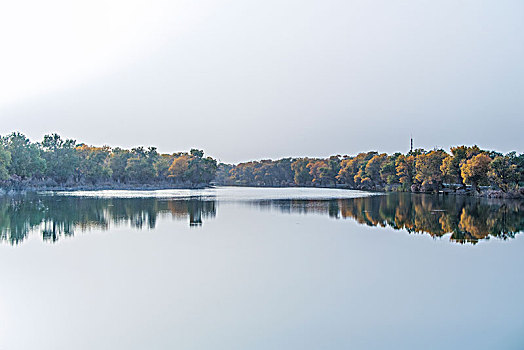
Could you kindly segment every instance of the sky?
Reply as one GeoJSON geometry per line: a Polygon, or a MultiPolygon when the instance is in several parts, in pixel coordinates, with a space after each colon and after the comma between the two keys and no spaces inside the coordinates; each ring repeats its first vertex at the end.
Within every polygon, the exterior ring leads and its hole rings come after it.
{"type": "Polygon", "coordinates": [[[524,1],[444,0],[440,1],[342,0],[261,1],[239,0],[99,0],[81,1],[59,0],[0,1],[0,136],[18,130],[36,142],[52,131],[88,144],[127,147],[151,145],[166,153],[198,148],[225,163],[292,156],[353,155],[364,151],[407,152],[412,134],[415,147],[448,149],[452,145],[474,145],[503,152],[524,150],[524,1]]]}

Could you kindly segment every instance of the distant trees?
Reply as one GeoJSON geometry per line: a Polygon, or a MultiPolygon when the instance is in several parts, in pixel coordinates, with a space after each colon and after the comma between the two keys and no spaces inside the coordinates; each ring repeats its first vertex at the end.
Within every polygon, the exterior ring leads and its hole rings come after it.
{"type": "Polygon", "coordinates": [[[337,177],[336,177],[339,183],[345,184],[351,187],[360,187],[365,186],[366,180],[363,184],[362,178],[368,161],[378,154],[377,152],[368,152],[366,153],[361,153],[354,157],[345,157],[341,162],[341,167],[337,177]]]}
{"type": "Polygon", "coordinates": [[[126,166],[124,170],[128,181],[136,183],[147,183],[149,179],[152,179],[156,177],[155,163],[159,156],[155,147],[149,147],[147,150],[141,147],[131,149],[130,156],[127,160],[126,166]]]}
{"type": "Polygon", "coordinates": [[[168,171],[170,166],[171,166],[173,159],[173,155],[167,154],[159,154],[158,158],[154,164],[155,171],[159,179],[167,179],[168,177],[168,171]]]}
{"type": "Polygon", "coordinates": [[[396,165],[396,161],[401,155],[400,153],[396,153],[388,157],[382,162],[380,170],[380,176],[383,183],[390,184],[395,184],[399,182],[399,178],[397,174],[396,165]]]}
{"type": "Polygon", "coordinates": [[[41,143],[33,143],[23,134],[15,132],[0,138],[0,183],[3,187],[30,184],[60,185],[133,184],[175,184],[188,187],[208,184],[214,181],[218,184],[260,186],[302,186],[339,187],[369,190],[438,191],[444,186],[464,189],[468,185],[478,191],[482,185],[512,193],[524,193],[524,154],[509,153],[505,155],[492,151],[485,151],[476,146],[459,146],[450,148],[450,153],[437,149],[431,150],[417,149],[406,154],[397,153],[390,155],[373,151],[351,156],[336,155],[326,158],[289,158],[245,162],[237,164],[218,164],[214,158],[204,156],[203,150],[192,149],[188,152],[160,154],[155,147],[137,147],[129,150],[110,146],[97,147],[62,138],[57,134],[45,135],[41,143]]]}
{"type": "Polygon", "coordinates": [[[180,155],[180,156],[174,159],[168,169],[168,177],[173,178],[178,178],[185,182],[186,179],[186,174],[189,168],[189,160],[190,156],[188,155],[180,155]]]}
{"type": "Polygon", "coordinates": [[[395,162],[397,174],[399,181],[405,189],[410,188],[413,183],[415,176],[415,155],[400,155],[395,162]]]}
{"type": "Polygon", "coordinates": [[[450,150],[451,154],[446,156],[443,161],[441,167],[441,171],[444,177],[444,180],[450,183],[457,183],[465,185],[464,179],[461,170],[461,166],[470,159],[475,156],[483,152],[478,146],[474,146],[470,147],[466,146],[451,147],[450,150]]]}
{"type": "Polygon", "coordinates": [[[310,160],[306,166],[307,169],[309,169],[309,173],[311,177],[311,183],[315,185],[324,186],[331,186],[336,184],[336,177],[340,169],[340,160],[338,156],[333,156],[327,159],[320,159],[310,160]]]}
{"type": "Polygon", "coordinates": [[[217,164],[216,160],[209,157],[204,158],[204,152],[201,150],[192,149],[190,152],[190,156],[187,176],[188,181],[192,183],[207,183],[211,182],[214,178],[216,173],[217,168],[217,164]]]}
{"type": "Polygon", "coordinates": [[[507,191],[523,185],[524,179],[524,155],[518,155],[514,152],[504,156],[498,153],[485,151],[476,146],[459,146],[451,148],[449,154],[440,149],[431,150],[417,149],[406,154],[397,153],[390,155],[373,152],[361,153],[353,157],[347,156],[332,156],[328,158],[302,158],[254,161],[228,166],[229,176],[222,174],[219,183],[258,186],[309,186],[332,187],[339,186],[349,188],[372,190],[381,190],[388,187],[411,191],[438,191],[446,184],[453,184],[464,189],[467,184],[478,190],[480,185],[487,185],[507,191]]]}
{"type": "Polygon", "coordinates": [[[300,158],[292,161],[291,165],[291,169],[293,173],[293,180],[296,185],[302,186],[310,184],[312,180],[312,176],[308,167],[307,166],[309,162],[309,158],[300,158]]]}
{"type": "Polygon", "coordinates": [[[310,159],[307,163],[306,168],[310,176],[310,184],[321,186],[326,185],[330,182],[327,172],[328,169],[327,160],[319,159],[310,159]]]}
{"type": "Polygon", "coordinates": [[[101,147],[96,147],[83,144],[77,144],[75,140],[61,138],[58,134],[45,135],[43,141],[39,143],[33,143],[21,133],[13,133],[0,139],[0,180],[4,182],[4,186],[14,185],[20,183],[69,185],[85,184],[118,183],[148,184],[157,183],[176,183],[189,186],[207,184],[214,179],[217,167],[216,161],[210,157],[204,158],[203,150],[193,149],[188,153],[159,154],[154,147],[145,148],[139,147],[128,150],[119,148],[101,147]],[[182,165],[183,170],[178,169],[182,165]]]}
{"type": "Polygon", "coordinates": [[[109,147],[97,147],[82,145],[76,148],[79,158],[78,170],[79,176],[83,177],[88,182],[94,184],[107,181],[111,178],[112,172],[109,162],[110,157],[109,156],[111,151],[109,147]]]}
{"type": "Polygon", "coordinates": [[[471,158],[461,165],[461,175],[464,183],[472,185],[479,192],[479,185],[488,185],[488,171],[492,160],[487,154],[481,153],[471,158]]]}
{"type": "MultiPolygon", "coordinates": [[[[253,161],[239,164],[233,167],[230,171],[230,177],[233,183],[244,185],[265,186],[291,186],[295,184],[294,179],[294,172],[292,169],[292,162],[290,158],[285,158],[276,161],[270,160],[253,161]]],[[[309,169],[306,170],[309,174],[309,169]]]]}
{"type": "Polygon", "coordinates": [[[109,166],[112,172],[112,178],[115,182],[122,183],[127,181],[127,176],[126,171],[127,163],[128,159],[132,157],[131,151],[123,149],[117,147],[112,150],[111,155],[109,159],[109,166]]]}
{"type": "Polygon", "coordinates": [[[489,179],[499,187],[502,191],[506,192],[510,189],[513,184],[518,184],[519,180],[519,168],[517,160],[514,151],[506,156],[497,156],[493,159],[489,165],[489,169],[487,174],[489,179]]]}
{"type": "Polygon", "coordinates": [[[233,169],[234,165],[225,163],[218,163],[214,181],[219,184],[226,185],[232,185],[233,181],[229,172],[233,169]]]}
{"type": "Polygon", "coordinates": [[[0,144],[0,180],[7,180],[9,177],[9,169],[11,162],[11,156],[10,152],[6,150],[4,146],[0,144]]]}
{"type": "Polygon", "coordinates": [[[42,155],[45,161],[46,167],[45,176],[61,184],[65,183],[73,178],[76,168],[78,167],[80,158],[76,148],[76,141],[69,139],[64,140],[57,134],[50,135],[45,135],[41,145],[42,151],[43,149],[42,155]]]}
{"type": "Polygon", "coordinates": [[[296,159],[286,158],[274,161],[270,160],[253,161],[239,164],[232,167],[229,173],[231,182],[235,184],[243,185],[268,186],[335,186],[337,182],[337,176],[340,170],[340,156],[333,156],[327,159],[309,158],[300,158],[296,159]]]}
{"type": "Polygon", "coordinates": [[[30,178],[34,176],[39,177],[43,176],[46,166],[45,160],[41,156],[41,151],[37,144],[33,144],[23,134],[15,132],[1,139],[5,150],[9,152],[11,161],[8,166],[8,170],[9,174],[22,179],[30,178]]]}
{"type": "Polygon", "coordinates": [[[204,158],[204,152],[196,149],[191,149],[190,154],[181,154],[174,158],[167,172],[169,178],[176,179],[180,182],[203,183],[209,183],[214,179],[217,168],[216,160],[209,157],[204,158]]]}
{"type": "Polygon", "coordinates": [[[417,155],[415,159],[415,180],[421,185],[423,190],[438,190],[441,188],[443,180],[443,175],[440,169],[444,158],[446,157],[446,153],[442,150],[435,150],[417,155]]]}
{"type": "Polygon", "coordinates": [[[380,173],[383,164],[388,158],[387,154],[384,153],[375,155],[366,163],[365,167],[361,167],[354,180],[357,185],[361,184],[365,187],[374,189],[378,188],[383,185],[383,181],[380,173]]]}

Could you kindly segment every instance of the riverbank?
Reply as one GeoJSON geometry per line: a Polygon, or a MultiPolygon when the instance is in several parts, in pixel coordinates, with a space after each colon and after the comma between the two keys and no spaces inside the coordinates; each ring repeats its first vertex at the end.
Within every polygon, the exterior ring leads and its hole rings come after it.
{"type": "Polygon", "coordinates": [[[509,191],[505,192],[501,190],[488,189],[478,192],[474,190],[462,190],[452,191],[445,189],[439,192],[445,194],[458,195],[489,198],[508,199],[520,199],[524,200],[524,188],[520,188],[519,190],[509,191]]]}
{"type": "MultiPolygon", "coordinates": [[[[61,185],[45,183],[31,183],[21,184],[19,183],[15,185],[0,187],[0,195],[12,195],[36,192],[51,191],[90,191],[113,190],[124,190],[147,191],[175,189],[201,189],[214,187],[214,185],[206,184],[176,183],[154,183],[150,184],[128,183],[81,184],[71,184],[61,185]]],[[[399,192],[416,193],[437,194],[504,199],[519,199],[524,200],[524,188],[506,192],[487,187],[483,188],[478,192],[472,188],[446,187],[438,191],[424,191],[417,187],[407,190],[397,185],[369,189],[355,188],[340,184],[335,185],[311,186],[298,186],[290,185],[280,186],[221,184],[215,184],[219,186],[232,187],[282,188],[291,188],[298,187],[353,190],[384,193],[399,192]]]]}
{"type": "Polygon", "coordinates": [[[470,186],[465,187],[461,186],[445,186],[439,190],[425,190],[419,186],[413,186],[407,190],[399,185],[387,185],[383,187],[376,188],[371,188],[351,187],[343,184],[327,185],[305,186],[300,186],[289,184],[277,186],[271,186],[251,184],[229,184],[218,184],[221,186],[246,187],[273,188],[291,188],[296,187],[319,188],[326,188],[352,190],[386,193],[397,192],[415,193],[436,194],[451,195],[488,198],[511,199],[519,199],[524,200],[524,188],[520,188],[516,190],[512,190],[505,192],[501,190],[494,189],[488,186],[484,186],[480,188],[480,192],[478,192],[470,186]]]}
{"type": "Polygon", "coordinates": [[[34,184],[11,186],[0,187],[0,195],[22,194],[26,193],[48,191],[90,191],[113,190],[125,190],[148,191],[174,189],[201,189],[213,187],[207,184],[167,183],[139,184],[120,183],[107,183],[103,184],[81,184],[59,185],[42,185],[34,184]]]}

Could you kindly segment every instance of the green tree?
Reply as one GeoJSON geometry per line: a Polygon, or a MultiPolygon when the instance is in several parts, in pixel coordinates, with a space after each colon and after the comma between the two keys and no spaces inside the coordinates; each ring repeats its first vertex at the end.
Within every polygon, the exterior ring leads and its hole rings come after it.
{"type": "Polygon", "coordinates": [[[231,164],[221,163],[217,165],[217,171],[215,176],[215,180],[218,184],[225,185],[231,185],[233,184],[232,180],[230,176],[230,172],[234,167],[235,166],[231,164]]]}
{"type": "Polygon", "coordinates": [[[337,156],[333,156],[328,159],[310,159],[306,167],[309,169],[309,173],[312,178],[312,183],[316,185],[324,186],[329,185],[334,185],[337,181],[336,177],[340,170],[340,161],[337,156]]]}
{"type": "Polygon", "coordinates": [[[128,179],[126,172],[126,170],[128,159],[132,157],[131,151],[118,148],[113,148],[109,160],[109,166],[112,172],[112,179],[117,182],[120,183],[126,182],[128,179]]]}
{"type": "Polygon", "coordinates": [[[169,173],[169,169],[174,159],[174,156],[169,154],[161,154],[157,159],[154,165],[157,175],[158,178],[162,180],[167,180],[168,178],[169,173]]]}
{"type": "Polygon", "coordinates": [[[230,177],[235,184],[246,185],[257,185],[255,182],[255,170],[256,162],[247,162],[245,163],[241,163],[237,165],[230,170],[230,177]]]}
{"type": "Polygon", "coordinates": [[[329,184],[334,185],[337,181],[336,177],[340,170],[340,161],[339,156],[332,156],[325,162],[325,166],[320,168],[320,176],[322,184],[329,184]]]}
{"type": "Polygon", "coordinates": [[[497,156],[493,159],[489,165],[488,175],[489,179],[497,185],[502,191],[506,192],[514,185],[518,182],[519,175],[517,169],[517,165],[512,163],[512,161],[515,156],[511,154],[507,156],[497,156]]]}
{"type": "Polygon", "coordinates": [[[400,155],[395,162],[396,170],[396,174],[399,178],[399,182],[406,188],[411,186],[413,184],[415,175],[415,155],[400,155]]]}
{"type": "Polygon", "coordinates": [[[41,145],[44,151],[43,156],[46,162],[47,167],[45,172],[46,176],[54,180],[59,183],[64,183],[71,179],[74,175],[79,163],[79,157],[76,148],[76,141],[71,139],[62,139],[57,133],[50,135],[45,135],[41,145]]]}
{"type": "Polygon", "coordinates": [[[158,158],[159,157],[155,147],[149,147],[147,150],[142,147],[132,148],[131,152],[132,156],[127,159],[127,164],[125,170],[126,175],[131,181],[139,183],[146,183],[153,182],[156,178],[157,174],[156,173],[155,164],[158,158]]]}
{"type": "Polygon", "coordinates": [[[190,155],[197,158],[203,158],[204,154],[203,150],[193,149],[190,150],[190,155]]]}
{"type": "Polygon", "coordinates": [[[46,167],[46,162],[40,155],[40,151],[37,145],[30,142],[30,140],[20,133],[15,132],[2,139],[5,149],[11,154],[11,161],[8,169],[10,175],[14,175],[19,177],[22,179],[27,179],[36,176],[36,177],[41,177],[46,167]]]}
{"type": "Polygon", "coordinates": [[[204,158],[204,152],[199,150],[192,149],[189,154],[182,154],[175,158],[168,170],[168,176],[176,182],[189,182],[194,185],[201,184],[207,184],[212,181],[215,177],[217,166],[216,160],[209,157],[204,158]]]}
{"type": "Polygon", "coordinates": [[[294,173],[293,180],[296,185],[308,185],[312,182],[312,177],[307,166],[309,162],[309,158],[298,158],[291,163],[291,167],[294,173]]]}
{"type": "Polygon", "coordinates": [[[517,156],[516,152],[511,152],[506,155],[510,160],[512,165],[516,166],[515,167],[516,177],[515,181],[520,187],[524,187],[524,154],[521,154],[517,156]]]}
{"type": "Polygon", "coordinates": [[[387,157],[382,164],[380,170],[380,177],[383,182],[389,184],[399,184],[399,178],[397,174],[396,167],[396,161],[401,154],[400,153],[396,153],[391,156],[387,157]]]}
{"type": "Polygon", "coordinates": [[[11,161],[11,156],[10,151],[6,150],[4,146],[0,144],[0,180],[7,180],[9,177],[9,171],[8,171],[11,161]]]}
{"type": "Polygon", "coordinates": [[[443,181],[443,177],[440,169],[442,164],[443,160],[447,155],[443,150],[434,150],[424,154],[420,154],[415,157],[415,180],[423,186],[423,190],[434,190],[438,191],[441,187],[443,181]]]}
{"type": "Polygon", "coordinates": [[[76,148],[79,156],[79,168],[80,176],[84,178],[87,181],[94,184],[98,182],[103,182],[110,179],[112,171],[109,165],[109,157],[110,151],[109,147],[95,147],[84,145],[82,145],[76,148]]]}
{"type": "Polygon", "coordinates": [[[365,167],[365,172],[366,176],[371,182],[374,188],[383,184],[380,174],[380,172],[384,163],[387,159],[387,154],[383,153],[384,154],[379,154],[372,157],[367,163],[365,167]]]}
{"type": "Polygon", "coordinates": [[[210,157],[203,158],[203,152],[201,157],[192,157],[189,162],[187,173],[187,177],[192,184],[207,184],[213,180],[215,176],[217,168],[217,164],[215,160],[210,157]]]}
{"type": "Polygon", "coordinates": [[[460,165],[458,159],[451,155],[447,155],[443,160],[441,167],[441,171],[443,175],[443,179],[449,183],[462,183],[462,179],[460,171],[460,165]]]}

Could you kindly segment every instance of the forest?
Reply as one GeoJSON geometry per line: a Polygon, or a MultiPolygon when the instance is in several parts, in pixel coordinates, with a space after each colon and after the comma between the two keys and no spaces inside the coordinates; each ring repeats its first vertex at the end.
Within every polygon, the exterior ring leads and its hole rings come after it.
{"type": "Polygon", "coordinates": [[[361,153],[355,156],[338,155],[327,158],[287,158],[276,160],[251,161],[234,165],[219,164],[217,174],[217,182],[227,184],[257,186],[300,186],[337,187],[354,189],[384,191],[436,192],[440,191],[472,194],[489,191],[491,196],[524,198],[524,155],[513,152],[504,155],[498,152],[483,150],[476,146],[459,146],[451,148],[449,153],[441,149],[428,150],[416,149],[405,154],[397,153],[391,155],[375,152],[361,153]]]}
{"type": "Polygon", "coordinates": [[[0,139],[0,187],[11,188],[45,187],[50,188],[61,186],[71,187],[80,186],[109,185],[125,187],[131,185],[159,185],[190,188],[208,185],[215,177],[217,166],[216,160],[204,156],[204,152],[194,148],[187,153],[159,154],[155,147],[137,147],[130,150],[106,146],[100,147],[91,146],[68,139],[64,139],[56,134],[46,135],[41,142],[33,143],[23,134],[16,132],[0,139]]]}
{"type": "Polygon", "coordinates": [[[335,187],[376,191],[447,192],[475,194],[483,193],[493,197],[524,198],[524,155],[513,152],[503,154],[495,151],[483,150],[476,146],[458,146],[450,148],[450,152],[440,149],[427,150],[416,149],[404,154],[399,153],[389,154],[372,151],[352,156],[335,155],[327,158],[289,158],[243,162],[235,165],[220,163],[210,157],[204,157],[204,152],[198,149],[170,154],[160,154],[155,147],[125,149],[107,146],[97,147],[63,138],[57,134],[46,135],[41,142],[31,142],[24,134],[15,132],[0,138],[0,187],[13,189],[77,187],[98,188],[106,187],[121,188],[144,185],[163,187],[190,188],[207,186],[211,184],[227,185],[277,187],[295,186],[316,187],[335,187]]]}

